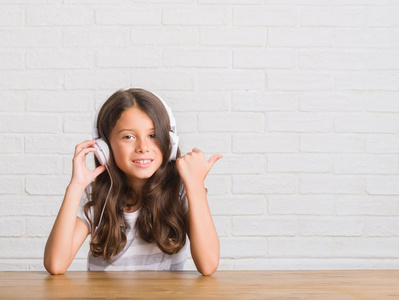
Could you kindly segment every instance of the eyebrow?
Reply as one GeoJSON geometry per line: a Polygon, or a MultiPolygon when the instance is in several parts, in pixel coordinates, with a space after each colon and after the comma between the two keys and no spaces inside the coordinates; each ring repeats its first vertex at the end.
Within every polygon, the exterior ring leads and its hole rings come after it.
{"type": "MultiPolygon", "coordinates": [[[[118,134],[124,131],[136,131],[133,129],[122,129],[118,131],[118,134]]],[[[147,130],[149,131],[155,131],[155,128],[151,128],[149,129],[147,130]]]]}

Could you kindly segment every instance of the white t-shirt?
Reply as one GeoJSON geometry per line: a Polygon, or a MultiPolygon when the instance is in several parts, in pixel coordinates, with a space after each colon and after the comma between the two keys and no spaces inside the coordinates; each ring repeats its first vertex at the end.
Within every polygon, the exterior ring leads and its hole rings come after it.
{"type": "MultiPolygon", "coordinates": [[[[171,255],[163,253],[156,244],[150,244],[142,240],[138,235],[135,225],[140,209],[132,213],[124,213],[127,225],[126,232],[127,243],[123,250],[117,255],[113,257],[110,264],[101,256],[95,258],[89,250],[87,269],[90,271],[113,271],[136,270],[152,270],[156,271],[167,270],[183,270],[187,257],[189,249],[189,240],[186,235],[186,244],[178,253],[171,255]]],[[[86,223],[90,232],[90,222],[85,216],[83,207],[90,196],[91,186],[89,186],[83,196],[78,212],[78,217],[86,223]]],[[[188,210],[187,196],[183,185],[179,194],[184,213],[188,210]]],[[[89,217],[93,217],[93,206],[89,212],[89,217]]]]}

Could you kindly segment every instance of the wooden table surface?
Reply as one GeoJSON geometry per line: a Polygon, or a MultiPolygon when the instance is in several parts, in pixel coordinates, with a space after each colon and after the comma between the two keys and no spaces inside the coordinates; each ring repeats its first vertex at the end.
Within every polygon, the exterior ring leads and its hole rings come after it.
{"type": "Polygon", "coordinates": [[[205,277],[196,272],[187,271],[175,272],[68,272],[64,275],[53,276],[43,272],[0,272],[0,299],[55,299],[59,298],[78,299],[200,299],[336,299],[399,299],[399,270],[345,270],[341,271],[217,271],[213,276],[205,277]]]}

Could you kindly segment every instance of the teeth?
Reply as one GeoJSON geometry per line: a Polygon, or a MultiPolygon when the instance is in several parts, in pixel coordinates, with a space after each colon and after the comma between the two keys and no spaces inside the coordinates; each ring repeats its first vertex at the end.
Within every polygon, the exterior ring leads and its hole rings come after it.
{"type": "Polygon", "coordinates": [[[151,162],[151,160],[137,160],[133,162],[141,164],[146,164],[151,162]]]}

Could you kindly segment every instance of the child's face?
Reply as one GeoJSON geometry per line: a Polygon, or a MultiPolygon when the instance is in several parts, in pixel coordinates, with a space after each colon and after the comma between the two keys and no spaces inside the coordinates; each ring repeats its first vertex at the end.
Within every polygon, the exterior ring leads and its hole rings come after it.
{"type": "Polygon", "coordinates": [[[152,119],[145,113],[137,107],[132,107],[123,112],[111,132],[110,137],[111,146],[116,164],[126,175],[135,188],[143,185],[147,179],[151,177],[158,169],[162,165],[163,156],[161,151],[157,144],[155,137],[155,128],[152,119]]]}

